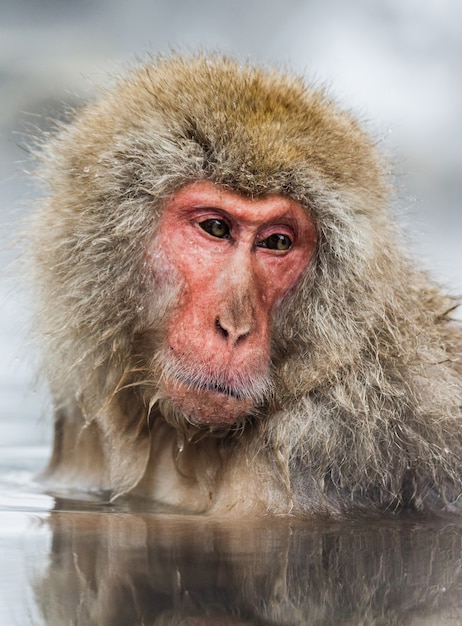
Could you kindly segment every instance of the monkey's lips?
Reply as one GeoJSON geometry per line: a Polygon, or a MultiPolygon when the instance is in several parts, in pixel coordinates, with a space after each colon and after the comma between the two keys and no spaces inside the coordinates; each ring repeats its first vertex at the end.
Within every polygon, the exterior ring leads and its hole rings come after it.
{"type": "Polygon", "coordinates": [[[198,425],[230,426],[249,413],[253,407],[253,402],[245,395],[243,391],[227,385],[223,385],[215,382],[203,383],[198,385],[189,380],[176,377],[177,378],[164,380],[164,390],[173,404],[183,413],[188,421],[198,425]]]}

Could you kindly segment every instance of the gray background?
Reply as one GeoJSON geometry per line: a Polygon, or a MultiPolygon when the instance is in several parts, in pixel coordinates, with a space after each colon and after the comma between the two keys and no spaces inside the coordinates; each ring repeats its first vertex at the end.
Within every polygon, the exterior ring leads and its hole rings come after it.
{"type": "Polygon", "coordinates": [[[235,54],[242,58],[286,65],[329,87],[333,96],[367,122],[392,160],[397,177],[397,205],[415,251],[426,268],[453,293],[462,293],[461,203],[462,127],[462,3],[457,0],[234,0],[214,1],[160,0],[0,0],[0,210],[2,247],[0,289],[0,446],[49,441],[50,425],[45,391],[34,382],[33,348],[27,339],[29,305],[11,263],[17,253],[9,246],[36,193],[25,171],[30,167],[26,153],[19,147],[36,126],[46,126],[47,118],[59,116],[65,103],[78,104],[90,97],[96,85],[148,51],[212,49],[235,54]]]}

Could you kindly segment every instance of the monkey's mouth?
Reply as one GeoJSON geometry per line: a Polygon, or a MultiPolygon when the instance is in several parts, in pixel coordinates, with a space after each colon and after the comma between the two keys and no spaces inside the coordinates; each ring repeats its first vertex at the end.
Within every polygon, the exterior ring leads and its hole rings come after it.
{"type": "Polygon", "coordinates": [[[226,396],[234,398],[239,401],[246,400],[245,394],[241,391],[228,385],[222,384],[218,382],[201,382],[199,383],[186,377],[177,376],[177,380],[190,388],[194,391],[201,393],[202,392],[209,391],[226,396]]]}
{"type": "Polygon", "coordinates": [[[216,381],[195,380],[187,376],[177,376],[165,378],[163,383],[164,391],[170,400],[181,412],[187,421],[199,426],[228,427],[242,419],[253,411],[255,405],[250,393],[231,385],[216,381]]]}
{"type": "Polygon", "coordinates": [[[161,380],[162,394],[183,415],[185,420],[199,426],[221,426],[228,427],[255,413],[256,409],[270,396],[272,388],[269,373],[252,371],[252,375],[245,372],[242,367],[226,370],[220,369],[216,371],[202,366],[198,368],[192,367],[170,353],[167,358],[163,358],[161,366],[162,370],[161,380]]]}

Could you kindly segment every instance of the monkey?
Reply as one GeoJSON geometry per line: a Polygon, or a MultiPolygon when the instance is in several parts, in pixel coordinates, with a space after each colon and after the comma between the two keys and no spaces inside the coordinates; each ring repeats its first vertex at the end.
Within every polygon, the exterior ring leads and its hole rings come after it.
{"type": "Polygon", "coordinates": [[[53,405],[55,434],[51,458],[43,478],[51,490],[95,490],[114,500],[138,498],[180,511],[208,515],[348,515],[353,513],[458,512],[462,483],[462,331],[452,313],[458,304],[412,259],[395,216],[390,168],[371,134],[323,90],[293,74],[215,54],[173,54],[142,61],[40,143],[37,175],[47,189],[32,215],[28,236],[29,259],[36,303],[34,322],[53,405]]]}

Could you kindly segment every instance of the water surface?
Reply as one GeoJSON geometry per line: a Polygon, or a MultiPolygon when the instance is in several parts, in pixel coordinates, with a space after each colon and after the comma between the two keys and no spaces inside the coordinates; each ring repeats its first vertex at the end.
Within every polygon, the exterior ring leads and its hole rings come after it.
{"type": "Polygon", "coordinates": [[[109,504],[100,496],[53,497],[43,492],[33,475],[45,462],[47,447],[32,446],[0,449],[0,624],[128,626],[137,624],[197,626],[264,625],[446,625],[462,623],[462,525],[449,520],[427,521],[416,519],[356,520],[341,522],[280,519],[224,522],[154,510],[145,502],[109,504]]]}

